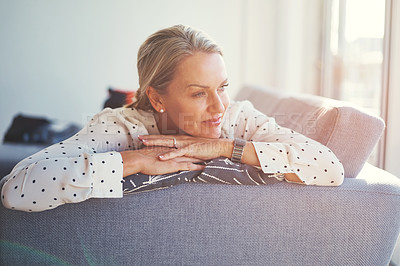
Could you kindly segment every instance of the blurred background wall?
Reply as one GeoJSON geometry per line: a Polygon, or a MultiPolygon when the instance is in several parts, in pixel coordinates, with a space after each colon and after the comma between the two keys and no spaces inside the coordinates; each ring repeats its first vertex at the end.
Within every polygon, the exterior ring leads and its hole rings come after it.
{"type": "Polygon", "coordinates": [[[0,87],[1,91],[0,104],[0,133],[2,137],[14,115],[20,112],[32,115],[42,115],[52,119],[75,122],[84,124],[89,116],[100,111],[107,94],[108,86],[124,89],[136,89],[138,85],[136,69],[136,54],[140,45],[149,35],[158,30],[176,24],[187,24],[203,30],[213,37],[223,48],[230,81],[229,93],[233,97],[244,84],[254,84],[296,91],[317,92],[319,79],[317,75],[320,50],[320,36],[322,4],[320,0],[299,1],[247,0],[188,0],[82,0],[57,1],[49,0],[0,0],[0,87]]]}
{"type": "Polygon", "coordinates": [[[0,133],[4,133],[8,124],[17,112],[36,115],[42,115],[55,119],[84,123],[89,115],[99,112],[107,95],[108,86],[124,89],[136,89],[138,85],[136,69],[136,53],[141,43],[151,34],[157,30],[176,24],[188,24],[204,30],[214,37],[225,49],[225,58],[233,87],[238,87],[240,83],[240,65],[242,46],[242,9],[245,2],[240,0],[206,1],[121,0],[117,1],[105,0],[89,0],[55,1],[49,0],[27,1],[20,0],[14,1],[1,0],[0,9],[0,56],[1,66],[0,71],[1,105],[0,120],[0,133]]]}

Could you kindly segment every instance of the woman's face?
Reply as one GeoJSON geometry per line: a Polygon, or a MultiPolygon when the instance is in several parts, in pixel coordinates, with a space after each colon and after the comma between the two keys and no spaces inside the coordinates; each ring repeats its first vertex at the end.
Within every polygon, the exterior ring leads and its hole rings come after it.
{"type": "Polygon", "coordinates": [[[167,93],[161,96],[163,105],[167,116],[168,129],[180,130],[178,132],[185,133],[193,136],[211,138],[219,138],[221,134],[221,122],[226,110],[229,105],[229,96],[225,90],[228,85],[227,75],[224,62],[222,56],[217,53],[211,53],[198,52],[187,57],[179,64],[174,76],[173,80],[167,88],[167,93]]]}

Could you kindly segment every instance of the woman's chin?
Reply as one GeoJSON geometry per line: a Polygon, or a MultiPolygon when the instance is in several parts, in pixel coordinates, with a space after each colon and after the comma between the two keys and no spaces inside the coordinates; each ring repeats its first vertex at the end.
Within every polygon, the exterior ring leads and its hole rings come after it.
{"type": "Polygon", "coordinates": [[[221,128],[219,127],[217,128],[210,129],[204,130],[203,129],[200,133],[199,131],[198,137],[209,138],[216,139],[220,138],[221,134],[221,128]]]}

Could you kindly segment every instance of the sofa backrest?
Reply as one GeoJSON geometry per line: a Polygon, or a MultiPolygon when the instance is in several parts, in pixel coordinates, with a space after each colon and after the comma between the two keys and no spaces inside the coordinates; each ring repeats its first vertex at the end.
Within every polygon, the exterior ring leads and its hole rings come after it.
{"type": "Polygon", "coordinates": [[[342,163],[345,171],[345,177],[356,177],[372,152],[384,129],[385,125],[383,120],[377,116],[348,103],[313,95],[285,93],[274,91],[270,88],[269,89],[249,86],[242,89],[236,97],[236,100],[250,100],[256,108],[267,115],[275,118],[277,123],[284,127],[290,128],[317,141],[331,149],[342,163]]]}

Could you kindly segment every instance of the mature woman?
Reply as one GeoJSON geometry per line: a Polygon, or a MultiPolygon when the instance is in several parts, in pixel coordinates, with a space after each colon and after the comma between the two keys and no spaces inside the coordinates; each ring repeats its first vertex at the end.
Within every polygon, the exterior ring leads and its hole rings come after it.
{"type": "Polygon", "coordinates": [[[6,178],[2,191],[2,201],[5,207],[27,211],[39,211],[54,208],[64,203],[79,202],[93,197],[123,197],[122,182],[124,177],[137,173],[153,175],[169,173],[185,170],[200,170],[204,168],[202,162],[219,157],[227,157],[233,161],[260,167],[264,173],[281,173],[288,182],[296,182],[308,185],[339,186],[343,180],[343,167],[334,154],[326,147],[300,134],[277,125],[273,119],[255,110],[248,101],[231,103],[227,93],[228,79],[220,47],[205,34],[190,27],[178,25],[155,32],[139,48],[137,63],[140,87],[133,105],[116,109],[106,109],[92,118],[90,122],[79,133],[67,140],[53,145],[21,161],[6,178]]]}

